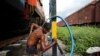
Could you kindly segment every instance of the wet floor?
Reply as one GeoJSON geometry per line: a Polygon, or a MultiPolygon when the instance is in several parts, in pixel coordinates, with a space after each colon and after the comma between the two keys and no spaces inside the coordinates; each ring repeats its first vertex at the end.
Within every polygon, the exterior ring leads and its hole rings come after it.
{"type": "MultiPolygon", "coordinates": [[[[24,40],[19,40],[17,43],[6,46],[8,47],[2,48],[4,49],[0,51],[0,56],[28,56],[28,54],[26,52],[26,39],[22,39],[24,40]]],[[[43,52],[43,56],[52,56],[52,48],[49,49],[49,50],[44,53],[43,52]]],[[[57,48],[58,52],[57,50],[57,56],[62,56],[58,49],[57,48]]],[[[25,38],[27,37],[26,35],[25,38]]],[[[63,48],[63,47],[62,46],[62,48],[63,48]]]]}

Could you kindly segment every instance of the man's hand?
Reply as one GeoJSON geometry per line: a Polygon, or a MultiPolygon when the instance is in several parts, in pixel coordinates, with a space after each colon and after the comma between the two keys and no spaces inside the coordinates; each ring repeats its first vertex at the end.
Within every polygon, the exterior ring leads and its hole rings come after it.
{"type": "Polygon", "coordinates": [[[56,44],[57,44],[57,39],[55,38],[52,39],[53,41],[50,46],[52,47],[53,46],[56,44]]]}
{"type": "Polygon", "coordinates": [[[57,38],[53,38],[53,40],[56,44],[57,42],[57,38]]]}
{"type": "Polygon", "coordinates": [[[53,38],[54,41],[57,41],[57,38],[53,38]]]}

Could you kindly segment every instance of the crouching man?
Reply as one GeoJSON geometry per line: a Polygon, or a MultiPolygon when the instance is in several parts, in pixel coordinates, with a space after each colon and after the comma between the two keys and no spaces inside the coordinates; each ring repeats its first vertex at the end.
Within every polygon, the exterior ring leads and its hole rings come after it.
{"type": "Polygon", "coordinates": [[[49,31],[51,27],[50,28],[50,23],[45,23],[42,27],[37,25],[37,24],[32,23],[29,35],[29,36],[27,40],[27,44],[26,42],[27,49],[26,49],[29,55],[30,56],[40,56],[38,55],[40,52],[44,52],[50,48],[57,43],[57,40],[56,39],[52,39],[54,40],[51,44],[47,44],[48,41],[45,41],[45,37],[46,39],[45,35],[48,31],[49,33],[49,31]]]}

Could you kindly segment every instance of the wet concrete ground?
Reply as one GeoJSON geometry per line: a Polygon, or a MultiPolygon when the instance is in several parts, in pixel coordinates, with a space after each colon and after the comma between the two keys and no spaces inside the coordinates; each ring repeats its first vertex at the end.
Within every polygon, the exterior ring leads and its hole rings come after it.
{"type": "MultiPolygon", "coordinates": [[[[0,52],[0,56],[28,56],[28,54],[26,52],[26,39],[22,39],[24,40],[21,40],[14,44],[12,44],[6,47],[2,50],[0,52]]],[[[52,48],[49,49],[49,50],[44,53],[43,52],[43,56],[52,56],[52,48]]],[[[61,42],[63,41],[58,40],[59,45],[63,50],[66,46],[61,42]]],[[[62,56],[64,55],[61,55],[60,51],[57,49],[57,56],[62,56]]],[[[79,55],[74,55],[77,56],[79,55]]],[[[26,35],[25,37],[27,37],[26,35]]],[[[66,56],[68,56],[67,54],[66,56]]]]}
{"type": "MultiPolygon", "coordinates": [[[[25,49],[26,49],[26,48],[25,44],[26,40],[22,40],[18,42],[18,43],[10,45],[6,47],[1,51],[0,52],[0,56],[28,56],[25,49]]],[[[52,48],[49,49],[49,50],[44,53],[43,52],[43,56],[52,56],[52,48]]],[[[57,56],[62,56],[59,51],[58,49],[57,54],[57,56]]]]}

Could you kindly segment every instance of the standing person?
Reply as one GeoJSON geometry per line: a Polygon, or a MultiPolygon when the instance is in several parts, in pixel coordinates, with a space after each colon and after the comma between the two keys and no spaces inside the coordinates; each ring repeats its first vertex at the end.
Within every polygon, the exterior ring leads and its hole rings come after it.
{"type": "Polygon", "coordinates": [[[53,46],[54,45],[57,43],[56,39],[53,39],[54,41],[51,44],[47,44],[48,41],[45,41],[45,39],[46,37],[45,37],[45,34],[48,32],[49,32],[50,29],[50,24],[49,23],[45,23],[43,26],[43,27],[39,26],[37,24],[34,24],[33,22],[31,26],[30,33],[29,33],[29,37],[28,36],[27,43],[26,44],[27,45],[27,51],[29,53],[30,56],[34,56],[37,55],[38,56],[38,52],[41,51],[41,52],[44,52],[53,46]],[[37,48],[39,48],[37,51],[37,48]],[[38,50],[40,50],[38,51],[38,50]]]}

